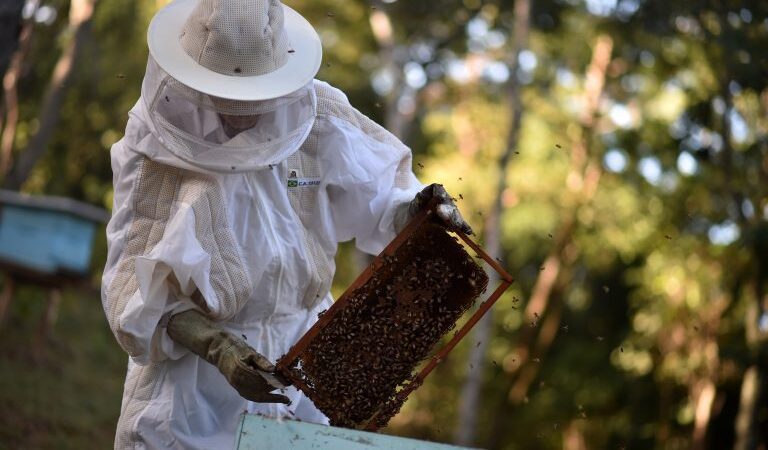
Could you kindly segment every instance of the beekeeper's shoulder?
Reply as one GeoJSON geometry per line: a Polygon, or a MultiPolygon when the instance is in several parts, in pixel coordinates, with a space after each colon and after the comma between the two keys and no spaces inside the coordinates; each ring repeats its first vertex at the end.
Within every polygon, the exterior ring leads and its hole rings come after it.
{"type": "Polygon", "coordinates": [[[330,117],[344,121],[356,128],[366,135],[380,142],[394,146],[403,149],[408,149],[400,140],[376,122],[369,118],[352,106],[345,94],[340,90],[323,81],[315,80],[314,85],[317,96],[318,104],[318,116],[323,117],[330,117]]]}

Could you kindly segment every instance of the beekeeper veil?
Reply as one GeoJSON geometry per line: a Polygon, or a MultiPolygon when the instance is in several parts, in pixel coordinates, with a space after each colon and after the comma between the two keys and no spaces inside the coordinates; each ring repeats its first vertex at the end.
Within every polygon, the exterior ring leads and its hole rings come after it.
{"type": "Polygon", "coordinates": [[[296,12],[275,0],[177,0],[156,15],[150,26],[148,36],[150,57],[142,89],[143,106],[153,132],[167,150],[186,163],[205,169],[222,172],[238,172],[262,168],[282,161],[299,147],[311,130],[316,114],[316,99],[312,81],[320,65],[322,51],[319,38],[310,24],[296,12]]]}

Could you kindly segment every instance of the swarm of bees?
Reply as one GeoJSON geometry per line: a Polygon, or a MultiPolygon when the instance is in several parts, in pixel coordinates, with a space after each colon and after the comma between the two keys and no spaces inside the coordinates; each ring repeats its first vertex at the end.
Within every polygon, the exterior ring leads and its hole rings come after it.
{"type": "Polygon", "coordinates": [[[306,386],[305,392],[320,410],[329,417],[332,425],[350,428],[384,427],[400,409],[404,400],[396,395],[404,388],[418,382],[414,375],[416,369],[431,353],[440,339],[455,327],[457,321],[486,289],[489,278],[466,252],[460,244],[439,225],[425,223],[391,256],[387,257],[370,279],[347,298],[344,307],[338,311],[293,363],[292,374],[306,386]]]}

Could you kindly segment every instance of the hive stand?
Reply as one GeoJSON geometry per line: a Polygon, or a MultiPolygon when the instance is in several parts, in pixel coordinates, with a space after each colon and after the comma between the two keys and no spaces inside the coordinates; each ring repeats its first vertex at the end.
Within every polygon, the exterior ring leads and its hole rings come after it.
{"type": "Polygon", "coordinates": [[[2,290],[0,294],[0,328],[8,313],[18,284],[23,282],[47,288],[49,293],[47,305],[39,326],[36,339],[38,348],[47,337],[56,320],[61,299],[61,286],[88,281],[95,233],[98,227],[109,220],[109,212],[84,203],[61,197],[29,196],[12,191],[0,190],[0,271],[4,273],[2,290]]]}

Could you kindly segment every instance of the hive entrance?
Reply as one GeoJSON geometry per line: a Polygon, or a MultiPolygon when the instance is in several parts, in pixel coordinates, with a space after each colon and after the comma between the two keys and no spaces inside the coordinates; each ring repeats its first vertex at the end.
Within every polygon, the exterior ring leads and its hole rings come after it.
{"type": "Polygon", "coordinates": [[[472,306],[487,287],[488,277],[458,242],[440,226],[425,220],[409,226],[318,322],[292,350],[278,362],[278,368],[300,388],[331,421],[332,425],[353,428],[379,429],[400,409],[408,394],[421,380],[413,374],[418,365],[428,358],[441,338],[454,328],[458,319],[472,306]]]}

